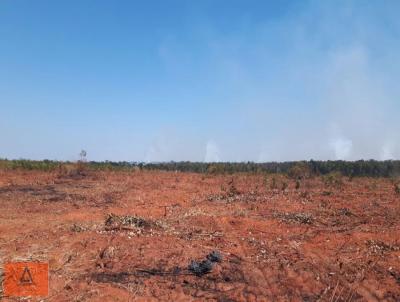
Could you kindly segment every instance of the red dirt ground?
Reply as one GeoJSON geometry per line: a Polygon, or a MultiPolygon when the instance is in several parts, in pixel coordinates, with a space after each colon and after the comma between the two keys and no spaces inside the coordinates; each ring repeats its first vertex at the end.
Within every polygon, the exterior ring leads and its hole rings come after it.
{"type": "MultiPolygon", "coordinates": [[[[391,179],[343,178],[343,185],[327,185],[321,177],[302,181],[299,189],[295,189],[295,181],[276,176],[276,188],[271,190],[273,176],[242,174],[216,176],[185,173],[155,172],[96,172],[83,178],[59,177],[55,173],[2,171],[0,175],[0,264],[11,261],[32,259],[48,262],[50,267],[49,280],[50,292],[48,297],[31,301],[369,301],[400,301],[400,196],[395,193],[391,179]],[[222,262],[216,264],[210,273],[200,276],[193,275],[186,269],[191,260],[201,260],[214,249],[223,255],[222,262]],[[141,217],[144,224],[137,226],[119,224],[105,225],[108,213],[141,217]],[[289,186],[282,191],[283,181],[289,186]]],[[[3,301],[18,301],[18,298],[4,297],[3,301]]]]}

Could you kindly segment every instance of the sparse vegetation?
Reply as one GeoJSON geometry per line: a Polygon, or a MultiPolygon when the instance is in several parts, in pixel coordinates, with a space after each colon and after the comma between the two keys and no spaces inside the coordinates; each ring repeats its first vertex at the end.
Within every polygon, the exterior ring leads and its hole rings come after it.
{"type": "Polygon", "coordinates": [[[298,162],[291,167],[288,172],[288,176],[294,179],[299,180],[309,178],[313,175],[311,174],[313,174],[307,162],[298,162]]]}
{"type": "Polygon", "coordinates": [[[281,186],[282,191],[285,191],[288,187],[288,183],[285,181],[282,182],[282,188],[281,186]]]}
{"type": "Polygon", "coordinates": [[[27,160],[23,159],[17,160],[12,160],[0,159],[0,170],[26,170],[49,171],[55,171],[59,166],[60,162],[56,161],[45,160],[41,161],[27,160]]]}
{"type": "Polygon", "coordinates": [[[334,187],[339,189],[342,188],[343,184],[343,178],[340,172],[331,172],[330,174],[324,175],[322,179],[326,187],[334,187]]]}
{"type": "Polygon", "coordinates": [[[274,214],[274,217],[278,218],[282,221],[291,223],[296,222],[294,223],[307,224],[312,224],[313,222],[313,217],[311,214],[307,213],[278,213],[274,214]]]}
{"type": "Polygon", "coordinates": [[[81,150],[81,151],[79,155],[80,158],[77,163],[77,172],[78,174],[83,176],[86,175],[87,171],[87,160],[86,155],[87,157],[87,153],[85,150],[81,150]]]}
{"type": "Polygon", "coordinates": [[[277,187],[277,181],[275,176],[274,175],[271,179],[270,188],[272,190],[276,189],[277,187]]]}
{"type": "Polygon", "coordinates": [[[130,227],[143,228],[152,226],[152,223],[143,218],[140,217],[127,215],[128,216],[120,216],[112,213],[107,216],[105,223],[106,227],[113,228],[117,229],[118,228],[130,227]]]}
{"type": "Polygon", "coordinates": [[[227,193],[228,197],[234,197],[235,195],[239,195],[240,193],[238,189],[236,187],[234,183],[233,179],[231,179],[228,184],[229,188],[228,187],[228,191],[227,193]]]}
{"type": "Polygon", "coordinates": [[[400,195],[400,183],[395,183],[394,186],[394,190],[397,195],[400,195]]]}
{"type": "Polygon", "coordinates": [[[381,254],[386,253],[392,251],[396,251],[394,252],[400,251],[400,245],[396,244],[391,244],[384,242],[380,240],[376,240],[370,239],[372,240],[368,240],[365,242],[371,252],[378,254],[381,254]]]}

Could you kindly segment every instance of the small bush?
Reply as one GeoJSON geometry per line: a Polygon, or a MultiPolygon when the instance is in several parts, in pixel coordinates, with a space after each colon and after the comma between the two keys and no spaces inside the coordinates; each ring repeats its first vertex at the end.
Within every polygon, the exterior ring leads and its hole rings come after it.
{"type": "Polygon", "coordinates": [[[234,183],[233,179],[231,179],[228,184],[229,186],[228,191],[227,193],[228,197],[232,197],[240,194],[239,190],[238,190],[234,184],[234,183]]]}
{"type": "Polygon", "coordinates": [[[87,158],[86,160],[87,152],[85,150],[81,150],[80,155],[79,153],[80,159],[77,164],[77,170],[78,174],[83,175],[85,175],[87,170],[87,158]]]}
{"type": "Polygon", "coordinates": [[[271,180],[270,186],[270,190],[271,189],[273,190],[277,188],[277,181],[275,176],[273,176],[271,180]]]}
{"type": "Polygon", "coordinates": [[[310,168],[307,163],[303,162],[299,162],[297,163],[289,169],[288,174],[289,177],[296,179],[304,179],[309,178],[312,176],[312,172],[310,168]]]}
{"type": "Polygon", "coordinates": [[[341,188],[343,185],[343,178],[341,173],[339,172],[333,172],[323,176],[323,181],[326,187],[332,187],[341,188]]]}
{"type": "Polygon", "coordinates": [[[269,179],[268,175],[265,175],[264,178],[263,183],[264,181],[264,185],[268,190],[269,184],[269,179]]]}
{"type": "Polygon", "coordinates": [[[61,163],[58,165],[57,172],[57,177],[60,178],[75,178],[79,179],[85,176],[86,174],[86,167],[84,168],[80,167],[78,163],[61,163]]]}
{"type": "Polygon", "coordinates": [[[396,183],[398,184],[394,184],[394,190],[397,195],[400,195],[400,183],[396,183]]]}

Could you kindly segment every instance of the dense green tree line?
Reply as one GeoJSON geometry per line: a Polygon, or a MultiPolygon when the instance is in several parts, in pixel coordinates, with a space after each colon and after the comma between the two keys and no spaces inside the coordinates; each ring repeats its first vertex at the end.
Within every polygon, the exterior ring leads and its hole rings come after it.
{"type": "Polygon", "coordinates": [[[334,172],[339,172],[344,175],[349,176],[362,176],[387,177],[400,175],[400,161],[378,161],[374,160],[344,161],[312,161],[275,162],[265,163],[255,163],[251,162],[237,163],[207,163],[185,162],[154,163],[145,165],[145,169],[157,169],[161,170],[206,173],[224,173],[247,172],[257,173],[260,172],[289,174],[293,171],[293,167],[300,166],[307,168],[313,175],[322,175],[334,172]]]}
{"type": "MultiPolygon", "coordinates": [[[[298,168],[305,169],[314,175],[321,175],[328,174],[332,172],[339,172],[346,176],[362,176],[383,177],[400,176],[400,161],[396,160],[382,161],[371,160],[347,161],[317,161],[311,160],[309,161],[275,162],[264,163],[244,162],[239,163],[225,162],[212,163],[194,162],[171,162],[151,163],[129,162],[110,162],[112,161],[98,162],[91,161],[85,163],[88,169],[95,170],[130,170],[134,169],[174,171],[217,174],[224,173],[228,174],[237,172],[258,173],[279,173],[290,174],[298,168]]],[[[74,164],[70,162],[63,162],[47,160],[40,161],[26,160],[12,160],[2,159],[0,162],[0,169],[13,170],[37,170],[50,171],[58,169],[61,165],[74,164]]]]}

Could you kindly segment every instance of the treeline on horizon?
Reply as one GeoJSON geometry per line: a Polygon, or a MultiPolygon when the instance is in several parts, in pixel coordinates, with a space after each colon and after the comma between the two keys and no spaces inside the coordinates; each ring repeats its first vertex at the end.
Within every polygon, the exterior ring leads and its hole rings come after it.
{"type": "MultiPolygon", "coordinates": [[[[89,170],[110,171],[151,170],[173,171],[216,174],[230,174],[239,172],[250,173],[276,173],[289,174],[297,168],[307,171],[313,175],[324,175],[334,172],[338,172],[345,176],[352,176],[387,177],[400,176],[400,160],[388,160],[384,161],[370,160],[346,161],[339,160],[331,161],[319,161],[312,160],[308,161],[272,162],[263,163],[245,162],[216,162],[212,163],[196,162],[166,162],[154,163],[132,162],[114,162],[110,161],[98,162],[92,161],[84,162],[84,164],[89,170]]],[[[38,161],[21,159],[15,160],[0,159],[0,170],[30,170],[55,171],[65,165],[73,165],[77,163],[67,162],[47,160],[38,161]]]]}

